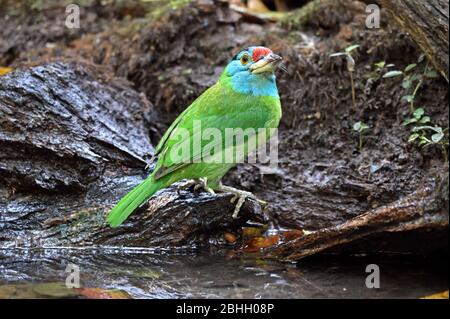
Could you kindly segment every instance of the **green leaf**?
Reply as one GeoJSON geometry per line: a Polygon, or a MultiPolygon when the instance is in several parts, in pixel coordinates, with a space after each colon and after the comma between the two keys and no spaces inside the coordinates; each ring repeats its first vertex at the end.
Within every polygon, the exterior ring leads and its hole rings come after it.
{"type": "Polygon", "coordinates": [[[380,62],[373,64],[379,69],[383,69],[385,67],[386,63],[385,61],[380,61],[380,62]]]}
{"type": "Polygon", "coordinates": [[[361,131],[366,130],[369,128],[369,125],[365,124],[366,123],[361,123],[361,131]]]}
{"type": "Polygon", "coordinates": [[[361,121],[356,122],[353,126],[353,130],[358,132],[361,133],[365,130],[366,130],[370,127],[369,126],[361,121]]]}
{"type": "Polygon", "coordinates": [[[420,146],[427,146],[425,145],[429,144],[429,142],[426,138],[422,137],[420,137],[420,140],[418,144],[420,146]]]}
{"type": "Polygon", "coordinates": [[[407,79],[405,79],[402,83],[402,87],[405,89],[409,89],[412,85],[412,84],[411,80],[407,79]]]}
{"type": "Polygon", "coordinates": [[[346,55],[348,55],[344,52],[337,52],[332,54],[331,53],[330,57],[336,57],[346,55]]]}
{"type": "Polygon", "coordinates": [[[416,74],[412,74],[410,79],[411,79],[412,82],[420,80],[422,77],[422,75],[416,74]]]}
{"type": "Polygon", "coordinates": [[[431,140],[435,143],[438,143],[443,139],[444,135],[443,133],[436,133],[431,136],[431,140]]]}
{"type": "Polygon", "coordinates": [[[378,74],[375,72],[371,72],[367,74],[364,74],[363,77],[368,80],[375,79],[377,78],[378,74]]]}
{"type": "Polygon", "coordinates": [[[411,63],[413,64],[410,64],[407,66],[406,67],[404,71],[404,72],[408,72],[416,67],[418,65],[415,63],[411,63]]]}
{"type": "Polygon", "coordinates": [[[349,53],[350,52],[360,47],[360,45],[356,44],[354,45],[352,45],[346,48],[345,47],[345,52],[349,53]]]}
{"type": "Polygon", "coordinates": [[[443,132],[443,131],[442,127],[436,126],[432,129],[436,132],[442,134],[443,132]]]}
{"type": "Polygon", "coordinates": [[[418,59],[418,63],[420,63],[424,60],[425,56],[426,55],[422,53],[419,57],[418,59]]]}
{"type": "Polygon", "coordinates": [[[406,126],[410,124],[418,122],[417,121],[417,119],[415,118],[410,118],[406,119],[405,121],[403,121],[402,125],[406,126]]]}
{"type": "Polygon", "coordinates": [[[418,133],[414,133],[410,135],[408,141],[408,143],[410,143],[416,140],[419,136],[419,135],[418,133]]]}
{"type": "Polygon", "coordinates": [[[426,77],[431,78],[435,78],[439,77],[438,73],[434,70],[430,70],[426,73],[426,77]]]}
{"type": "Polygon", "coordinates": [[[425,126],[418,126],[413,128],[412,131],[415,132],[422,130],[431,130],[437,133],[443,133],[443,131],[441,127],[435,126],[423,125],[425,126]]]}
{"type": "Polygon", "coordinates": [[[406,95],[402,97],[402,100],[404,100],[408,102],[409,104],[414,98],[414,96],[412,95],[406,95]]]}
{"type": "Polygon", "coordinates": [[[413,116],[417,119],[420,119],[424,114],[425,112],[423,108],[418,108],[413,112],[413,116]]]}
{"type": "Polygon", "coordinates": [[[425,116],[421,118],[419,122],[419,123],[424,124],[429,123],[431,120],[429,116],[425,116]]]}
{"type": "Polygon", "coordinates": [[[410,131],[415,132],[417,132],[423,130],[423,126],[416,126],[410,131]]]}
{"type": "Polygon", "coordinates": [[[389,78],[398,76],[403,74],[403,72],[401,71],[395,70],[387,72],[383,76],[383,78],[389,78]]]}

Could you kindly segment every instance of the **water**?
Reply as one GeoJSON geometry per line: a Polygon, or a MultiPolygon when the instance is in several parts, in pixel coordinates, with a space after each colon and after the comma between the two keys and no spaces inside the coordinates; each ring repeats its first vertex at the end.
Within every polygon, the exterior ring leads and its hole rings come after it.
{"type": "Polygon", "coordinates": [[[440,260],[429,263],[424,260],[400,261],[364,258],[353,258],[345,260],[327,259],[308,259],[296,265],[264,260],[255,255],[240,256],[231,250],[207,251],[182,251],[109,249],[105,250],[61,250],[57,249],[37,250],[13,250],[0,250],[0,292],[2,285],[9,284],[65,283],[68,273],[65,272],[67,264],[77,264],[80,268],[80,281],[82,286],[124,290],[133,298],[417,298],[446,290],[448,290],[448,262],[440,260]],[[365,284],[367,274],[365,270],[366,265],[375,262],[380,268],[380,289],[368,289],[365,284]]]}

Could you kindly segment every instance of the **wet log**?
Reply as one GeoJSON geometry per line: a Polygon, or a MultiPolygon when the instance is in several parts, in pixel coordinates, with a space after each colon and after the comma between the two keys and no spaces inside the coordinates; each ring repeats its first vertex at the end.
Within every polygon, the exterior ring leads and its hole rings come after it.
{"type": "Polygon", "coordinates": [[[151,105],[131,88],[128,82],[113,78],[105,69],[88,64],[69,62],[54,62],[35,67],[19,69],[0,78],[0,178],[0,228],[1,240],[6,241],[38,235],[46,219],[69,214],[75,210],[107,203],[114,196],[118,196],[125,188],[141,179],[141,175],[146,164],[145,159],[152,155],[152,149],[144,123],[151,112],[151,105]]]}
{"type": "Polygon", "coordinates": [[[288,261],[296,261],[321,252],[330,251],[352,242],[365,240],[393,233],[406,233],[411,231],[446,232],[449,226],[448,203],[448,174],[444,180],[430,180],[429,184],[411,194],[388,205],[364,213],[340,225],[322,229],[299,238],[282,244],[272,249],[266,253],[266,257],[280,259],[288,261]]]}
{"type": "Polygon", "coordinates": [[[118,228],[111,228],[103,222],[105,215],[105,209],[91,209],[77,212],[68,217],[47,219],[44,223],[46,227],[39,245],[44,246],[109,246],[116,247],[120,246],[135,247],[192,247],[196,245],[208,243],[217,244],[224,243],[222,236],[225,230],[238,229],[249,219],[256,221],[263,222],[267,219],[258,203],[249,199],[243,206],[238,219],[231,217],[235,205],[231,202],[232,194],[222,194],[212,195],[206,192],[194,192],[192,188],[184,190],[178,189],[185,182],[180,182],[166,189],[160,191],[138,210],[123,224],[118,228]]]}
{"type": "Polygon", "coordinates": [[[403,30],[408,32],[416,43],[426,55],[432,64],[445,78],[448,83],[449,77],[449,2],[445,0],[431,0],[427,1],[415,0],[380,0],[381,5],[387,10],[394,20],[403,30]]]}
{"type": "Polygon", "coordinates": [[[227,194],[216,195],[179,191],[174,187],[165,190],[149,202],[149,208],[146,212],[136,213],[121,228],[111,229],[105,222],[105,215],[116,201],[149,174],[145,169],[147,160],[153,151],[150,139],[151,130],[157,130],[158,118],[149,102],[135,91],[127,81],[115,78],[104,68],[85,63],[60,61],[17,70],[0,78],[0,212],[0,247],[20,246],[39,247],[77,245],[171,246],[204,241],[207,234],[220,234],[219,229],[232,224],[239,228],[251,212],[254,219],[262,215],[259,205],[248,200],[243,208],[241,218],[235,221],[231,217],[234,206],[230,201],[231,195],[227,194]]]}

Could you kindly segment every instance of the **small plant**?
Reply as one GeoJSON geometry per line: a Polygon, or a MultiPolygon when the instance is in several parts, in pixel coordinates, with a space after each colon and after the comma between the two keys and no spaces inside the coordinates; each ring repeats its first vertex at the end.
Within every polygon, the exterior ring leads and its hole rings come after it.
{"type": "Polygon", "coordinates": [[[354,109],[356,110],[356,95],[354,81],[354,76],[353,74],[355,70],[355,61],[351,54],[352,51],[360,47],[358,46],[360,45],[354,44],[344,49],[344,51],[334,53],[329,56],[332,57],[344,56],[346,57],[347,69],[350,75],[352,94],[352,104],[354,109]]]}
{"type": "Polygon", "coordinates": [[[359,134],[359,139],[358,148],[360,152],[363,146],[363,134],[370,128],[369,125],[368,125],[361,121],[357,121],[353,126],[353,130],[359,134]]]}
{"type": "Polygon", "coordinates": [[[394,64],[386,64],[386,62],[384,61],[379,61],[381,62],[374,63],[373,67],[373,71],[372,71],[365,76],[366,79],[371,80],[379,80],[382,76],[384,71],[387,71],[389,68],[394,67],[394,64]]]}
{"type": "Polygon", "coordinates": [[[406,126],[410,124],[416,123],[425,124],[430,122],[431,121],[430,117],[425,115],[425,110],[422,108],[418,108],[413,112],[413,116],[409,118],[406,119],[402,124],[402,125],[406,126]]]}
{"type": "Polygon", "coordinates": [[[375,68],[375,71],[380,72],[386,67],[386,63],[385,61],[381,61],[379,62],[374,64],[375,68]]]}
{"type": "Polygon", "coordinates": [[[445,162],[449,161],[448,160],[448,154],[447,149],[449,145],[448,134],[448,128],[443,129],[442,127],[438,126],[416,126],[411,130],[411,134],[408,140],[409,143],[417,142],[418,146],[425,147],[433,145],[437,145],[441,148],[445,162]]]}
{"type": "Polygon", "coordinates": [[[437,72],[429,68],[429,61],[426,62],[423,73],[413,72],[419,64],[423,62],[425,57],[424,55],[421,55],[416,63],[408,64],[403,71],[395,70],[389,71],[384,74],[382,78],[390,78],[399,76],[403,75],[402,87],[409,93],[401,98],[410,104],[410,112],[412,113],[416,110],[414,105],[416,96],[418,91],[422,85],[425,78],[434,78],[438,77],[437,72]]]}
{"type": "Polygon", "coordinates": [[[413,113],[413,117],[406,119],[403,123],[404,126],[416,124],[411,130],[408,140],[409,143],[416,143],[418,146],[423,148],[434,145],[438,145],[441,149],[443,154],[444,160],[446,163],[448,160],[448,153],[447,149],[449,145],[448,128],[443,128],[439,126],[435,125],[419,125],[422,124],[426,124],[431,122],[430,117],[425,115],[425,110],[422,108],[417,108],[413,113]]]}

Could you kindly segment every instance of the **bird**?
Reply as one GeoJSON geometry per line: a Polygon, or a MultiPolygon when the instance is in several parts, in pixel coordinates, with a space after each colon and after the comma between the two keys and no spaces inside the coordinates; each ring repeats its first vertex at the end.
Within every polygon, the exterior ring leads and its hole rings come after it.
{"type": "Polygon", "coordinates": [[[108,214],[106,219],[109,225],[114,228],[120,225],[139,207],[158,191],[182,180],[188,180],[212,194],[217,191],[235,194],[231,200],[233,203],[237,200],[233,214],[235,219],[246,198],[252,198],[263,204],[268,204],[251,193],[221,184],[222,177],[244,157],[258,148],[261,143],[266,143],[273,133],[273,129],[277,129],[282,115],[281,104],[277,86],[275,72],[278,67],[283,68],[282,57],[265,46],[251,46],[242,50],[231,59],[219,77],[216,83],[207,89],[197,98],[174,120],[157,145],[151,161],[154,165],[154,169],[149,176],[121,199],[108,214]],[[227,144],[223,141],[228,129],[239,129],[257,132],[261,129],[267,134],[249,134],[247,139],[235,140],[227,144]],[[243,147],[244,151],[232,161],[223,161],[223,156],[237,151],[238,147],[243,147]],[[216,132],[223,138],[202,138],[207,133],[216,132]]]}

